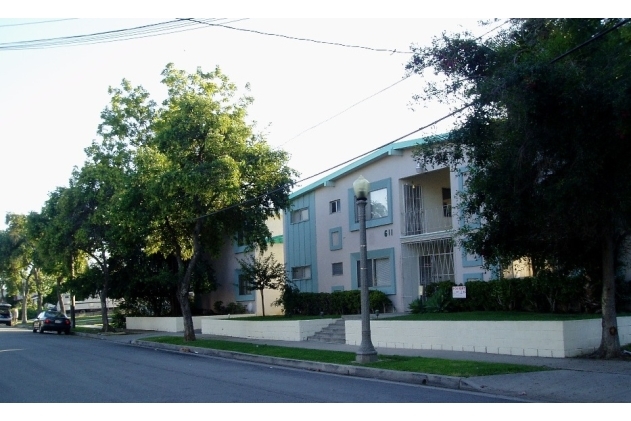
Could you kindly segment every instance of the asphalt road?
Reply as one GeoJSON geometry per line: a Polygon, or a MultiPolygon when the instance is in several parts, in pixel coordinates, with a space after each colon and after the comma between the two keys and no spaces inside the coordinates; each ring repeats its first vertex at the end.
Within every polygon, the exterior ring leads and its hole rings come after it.
{"type": "Polygon", "coordinates": [[[75,336],[58,335],[54,333],[36,334],[26,330],[0,327],[0,364],[2,372],[0,379],[0,402],[25,403],[83,402],[88,403],[145,403],[160,402],[171,403],[190,402],[213,403],[397,403],[456,402],[463,403],[486,402],[512,402],[502,397],[490,395],[311,372],[190,354],[166,352],[75,336]]]}

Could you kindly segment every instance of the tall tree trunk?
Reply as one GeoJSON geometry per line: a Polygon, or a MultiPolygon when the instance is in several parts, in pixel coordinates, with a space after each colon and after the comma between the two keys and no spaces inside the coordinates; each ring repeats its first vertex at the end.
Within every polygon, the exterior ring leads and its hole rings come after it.
{"type": "Polygon", "coordinates": [[[190,283],[193,271],[201,252],[201,245],[199,239],[202,223],[198,218],[193,231],[193,254],[186,268],[185,268],[180,247],[178,245],[176,253],[176,258],[178,265],[178,287],[177,294],[182,312],[184,332],[184,341],[195,341],[196,339],[192,317],[192,313],[189,298],[190,283]]]}
{"type": "Polygon", "coordinates": [[[184,341],[195,341],[196,339],[193,323],[192,317],[192,313],[188,296],[188,286],[185,285],[186,282],[182,280],[178,288],[178,299],[182,313],[184,332],[184,341]]]}
{"type": "Polygon", "coordinates": [[[40,276],[40,272],[37,268],[33,270],[33,275],[35,282],[36,290],[38,298],[37,299],[37,309],[38,313],[42,311],[43,307],[43,296],[41,280],[40,276]]]}
{"type": "Polygon", "coordinates": [[[99,295],[101,304],[101,313],[103,329],[103,333],[109,331],[109,325],[108,314],[107,301],[110,277],[108,264],[104,249],[101,252],[101,256],[103,276],[103,283],[102,288],[99,295]]]}
{"type": "MultiPolygon", "coordinates": [[[[70,296],[71,318],[72,328],[76,328],[75,309],[75,298],[74,291],[70,291],[70,296]]],[[[70,279],[72,280],[74,279],[75,271],[74,256],[72,253],[70,256],[70,279]]]]}
{"type": "Polygon", "coordinates": [[[603,286],[601,303],[602,307],[602,332],[601,343],[597,353],[601,358],[615,358],[621,356],[621,351],[617,326],[617,317],[615,303],[615,252],[613,232],[612,228],[610,227],[604,230],[601,249],[602,255],[602,266],[603,286]]]}
{"type": "Polygon", "coordinates": [[[65,304],[63,298],[61,290],[61,281],[62,277],[58,276],[56,280],[56,287],[57,297],[59,305],[59,311],[63,313],[64,314],[66,314],[65,304]]]}
{"type": "Polygon", "coordinates": [[[29,289],[28,282],[28,278],[23,278],[22,292],[23,296],[22,301],[22,323],[26,324],[28,320],[27,315],[28,299],[29,289]]]}
{"type": "Polygon", "coordinates": [[[264,298],[264,290],[262,289],[260,290],[261,300],[261,305],[262,313],[263,317],[265,317],[265,313],[264,298]]]}
{"type": "Polygon", "coordinates": [[[196,339],[192,317],[192,313],[189,298],[190,280],[193,267],[197,259],[198,254],[194,252],[192,257],[186,269],[181,255],[176,256],[178,264],[178,282],[177,297],[179,302],[183,320],[184,334],[184,341],[195,341],[196,339]]]}

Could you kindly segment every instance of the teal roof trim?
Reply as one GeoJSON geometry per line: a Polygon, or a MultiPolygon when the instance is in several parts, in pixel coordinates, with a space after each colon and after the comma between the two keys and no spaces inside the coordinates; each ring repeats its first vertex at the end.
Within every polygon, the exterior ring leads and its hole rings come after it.
{"type": "Polygon", "coordinates": [[[289,195],[290,201],[304,194],[325,186],[329,184],[340,177],[357,170],[385,156],[400,155],[403,150],[411,148],[430,139],[438,138],[446,139],[448,134],[439,134],[441,135],[430,136],[422,138],[407,140],[389,144],[353,162],[330,174],[325,176],[317,181],[299,189],[289,195]]]}

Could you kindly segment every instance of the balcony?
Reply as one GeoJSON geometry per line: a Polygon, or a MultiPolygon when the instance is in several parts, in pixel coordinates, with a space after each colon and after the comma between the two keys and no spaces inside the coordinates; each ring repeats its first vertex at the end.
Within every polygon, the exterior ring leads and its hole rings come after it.
{"type": "Polygon", "coordinates": [[[453,228],[452,217],[452,209],[451,205],[444,205],[442,206],[428,207],[417,209],[409,209],[402,213],[402,219],[403,222],[401,236],[412,236],[426,234],[451,230],[453,228]]]}

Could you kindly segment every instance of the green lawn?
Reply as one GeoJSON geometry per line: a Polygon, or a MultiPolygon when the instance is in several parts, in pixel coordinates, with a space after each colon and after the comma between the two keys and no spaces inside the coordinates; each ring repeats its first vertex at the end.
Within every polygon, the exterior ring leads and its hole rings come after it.
{"type": "MultiPolygon", "coordinates": [[[[383,369],[463,377],[481,376],[499,374],[508,374],[549,370],[548,368],[513,364],[492,363],[431,358],[380,355],[380,361],[364,365],[364,366],[383,369]]],[[[182,337],[168,336],[144,338],[145,341],[155,342],[182,346],[207,348],[251,354],[318,362],[350,365],[354,364],[356,354],[351,352],[329,351],[286,347],[220,340],[198,339],[193,343],[184,341],[182,337]]]]}
{"type": "MultiPolygon", "coordinates": [[[[503,311],[480,311],[476,312],[431,313],[410,314],[402,316],[383,318],[383,320],[394,321],[400,320],[421,321],[518,321],[557,321],[570,320],[601,319],[601,314],[567,314],[545,313],[517,312],[503,311]]],[[[628,313],[619,313],[618,317],[628,316],[628,313]]]]}
{"type": "MultiPolygon", "coordinates": [[[[75,317],[75,327],[73,330],[77,332],[90,333],[98,333],[102,331],[102,318],[100,312],[96,313],[82,315],[76,314],[75,317]]],[[[111,316],[109,319],[110,323],[112,322],[111,316]]]]}
{"type": "MultiPolygon", "coordinates": [[[[100,312],[96,313],[80,314],[75,314],[75,322],[77,326],[84,325],[95,325],[102,326],[102,316],[100,312]]],[[[109,317],[108,316],[110,324],[113,318],[109,317]]],[[[70,317],[69,313],[67,317],[70,317]]]]}
{"type": "Polygon", "coordinates": [[[223,320],[235,320],[258,321],[294,321],[301,320],[326,319],[330,319],[341,318],[341,315],[334,315],[314,316],[301,316],[299,315],[293,316],[275,315],[273,316],[266,316],[236,317],[223,320]]]}

